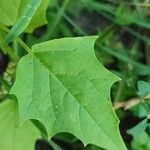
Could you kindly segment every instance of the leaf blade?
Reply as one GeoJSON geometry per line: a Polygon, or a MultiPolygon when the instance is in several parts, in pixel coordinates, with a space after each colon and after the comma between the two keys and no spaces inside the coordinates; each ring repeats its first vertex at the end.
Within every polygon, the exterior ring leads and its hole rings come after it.
{"type": "Polygon", "coordinates": [[[18,66],[16,82],[11,91],[11,92],[17,96],[20,110],[20,114],[22,121],[30,119],[36,119],[41,121],[45,126],[50,137],[60,132],[69,132],[80,138],[85,145],[91,143],[107,149],[126,149],[121,139],[118,128],[118,120],[115,115],[109,100],[110,100],[110,88],[113,83],[119,79],[103,67],[98,61],[94,53],[93,46],[94,48],[94,43],[97,37],[93,36],[94,37],[89,37],[67,38],[49,41],[33,46],[33,53],[24,57],[18,66]],[[24,83],[27,88],[22,88],[19,82],[24,83]],[[105,122],[109,119],[109,124],[105,122]],[[105,80],[105,84],[101,83],[105,80]],[[27,93],[22,95],[21,93],[27,93]],[[28,115],[27,112],[31,112],[28,115]],[[21,71],[23,68],[24,72],[21,71]]]}

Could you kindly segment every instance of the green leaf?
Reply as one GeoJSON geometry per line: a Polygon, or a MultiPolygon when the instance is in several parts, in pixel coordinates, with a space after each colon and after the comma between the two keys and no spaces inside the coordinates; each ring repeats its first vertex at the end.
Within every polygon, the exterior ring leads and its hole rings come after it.
{"type": "Polygon", "coordinates": [[[14,38],[13,37],[19,36],[18,35],[25,30],[27,32],[32,32],[35,28],[44,24],[47,23],[45,15],[46,13],[46,9],[48,6],[49,0],[6,0],[0,0],[1,3],[0,8],[0,23],[6,26],[10,26],[14,25],[14,26],[9,34],[8,39],[8,41],[10,41],[14,38]],[[9,37],[14,36],[11,38],[9,37]]]}
{"type": "Polygon", "coordinates": [[[40,133],[36,127],[29,121],[25,122],[23,126],[20,129],[18,113],[18,108],[16,102],[12,100],[5,100],[4,102],[0,103],[0,122],[1,126],[0,131],[0,149],[5,150],[33,150],[34,148],[35,140],[38,138],[40,138],[40,133]]]}
{"type": "Polygon", "coordinates": [[[132,136],[136,136],[140,133],[146,130],[147,124],[147,119],[144,119],[144,120],[131,129],[127,131],[129,132],[128,133],[132,135],[132,136]]]}
{"type": "Polygon", "coordinates": [[[149,111],[150,109],[150,103],[146,101],[145,101],[141,103],[140,103],[132,108],[130,109],[132,110],[134,115],[139,117],[140,118],[147,117],[147,116],[149,113],[148,109],[149,111]]]}
{"type": "Polygon", "coordinates": [[[18,16],[18,10],[21,0],[6,0],[8,1],[4,0],[0,0],[0,23],[4,25],[9,26],[13,25],[15,23],[18,16]]]}
{"type": "MultiPolygon", "coordinates": [[[[37,9],[30,21],[28,26],[27,27],[25,31],[30,33],[33,32],[34,29],[47,23],[46,16],[46,11],[50,0],[42,0],[41,4],[40,5],[37,9]]],[[[17,16],[21,16],[22,15],[22,11],[25,7],[26,8],[28,0],[22,0],[20,4],[19,11],[19,15],[17,16]]],[[[37,0],[36,1],[37,3],[37,0]]]]}
{"type": "Polygon", "coordinates": [[[144,120],[136,125],[136,126],[129,130],[127,132],[133,136],[133,140],[131,144],[133,149],[134,150],[138,150],[136,149],[141,150],[149,150],[150,148],[150,143],[149,145],[150,137],[147,133],[146,131],[145,131],[148,126],[147,119],[144,119],[144,120]]]}
{"type": "Polygon", "coordinates": [[[139,93],[143,98],[149,94],[150,92],[150,84],[144,81],[138,81],[137,84],[138,89],[139,93]]]}
{"type": "Polygon", "coordinates": [[[17,21],[10,31],[6,37],[6,42],[8,43],[12,41],[26,29],[35,13],[42,2],[42,0],[27,0],[25,4],[25,6],[21,12],[21,14],[17,20],[17,21]]]}
{"type": "Polygon", "coordinates": [[[22,124],[25,120],[32,119],[37,119],[44,125],[50,138],[57,133],[63,132],[67,132],[71,133],[80,139],[85,145],[90,144],[94,144],[100,147],[110,150],[124,150],[126,149],[120,135],[118,127],[118,120],[115,114],[110,101],[110,89],[113,83],[117,81],[119,78],[104,68],[97,59],[94,53],[94,43],[97,37],[95,36],[89,37],[67,38],[53,40],[32,46],[33,52],[29,54],[21,59],[18,65],[16,79],[15,83],[10,92],[15,95],[18,99],[21,120],[22,124]]]}

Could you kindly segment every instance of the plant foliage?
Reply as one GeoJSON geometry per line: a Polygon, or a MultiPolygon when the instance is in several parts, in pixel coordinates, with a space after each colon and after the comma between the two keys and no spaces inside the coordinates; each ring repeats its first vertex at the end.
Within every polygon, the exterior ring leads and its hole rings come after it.
{"type": "Polygon", "coordinates": [[[0,120],[1,124],[0,133],[0,148],[4,150],[45,149],[52,149],[57,150],[64,149],[99,150],[103,149],[110,150],[150,150],[150,145],[148,142],[150,138],[150,126],[149,122],[150,116],[150,44],[149,36],[150,34],[149,9],[150,5],[148,1],[140,0],[128,0],[124,1],[114,0],[43,0],[0,0],[0,120]]]}

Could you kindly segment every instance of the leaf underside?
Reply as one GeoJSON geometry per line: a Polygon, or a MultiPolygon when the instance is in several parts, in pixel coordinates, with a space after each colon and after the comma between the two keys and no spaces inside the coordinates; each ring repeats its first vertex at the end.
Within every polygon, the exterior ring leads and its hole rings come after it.
{"type": "Polygon", "coordinates": [[[94,43],[97,37],[95,36],[91,36],[89,37],[65,38],[50,41],[35,45],[31,48],[33,49],[32,53],[27,55],[21,59],[18,65],[15,83],[11,90],[11,94],[15,94],[18,100],[20,116],[22,124],[25,120],[32,119],[37,119],[44,125],[50,138],[57,133],[63,132],[67,132],[71,133],[80,139],[85,145],[92,144],[111,150],[122,150],[126,149],[120,135],[118,127],[118,120],[113,110],[110,100],[110,89],[113,83],[117,81],[119,78],[104,68],[97,59],[94,53],[94,43]]]}

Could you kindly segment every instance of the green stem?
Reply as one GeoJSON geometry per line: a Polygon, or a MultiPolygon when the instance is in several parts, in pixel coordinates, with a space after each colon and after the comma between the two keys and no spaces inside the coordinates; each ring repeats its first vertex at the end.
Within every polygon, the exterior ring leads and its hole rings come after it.
{"type": "Polygon", "coordinates": [[[18,51],[18,45],[17,40],[14,40],[13,43],[13,49],[17,51],[16,52],[18,51]]]}
{"type": "Polygon", "coordinates": [[[120,81],[118,89],[115,97],[114,102],[115,102],[119,101],[122,94],[123,88],[124,90],[124,84],[125,86],[124,81],[120,81]]]}
{"type": "Polygon", "coordinates": [[[63,17],[65,18],[67,22],[71,24],[74,28],[76,28],[77,31],[82,35],[86,36],[87,34],[80,28],[81,27],[77,25],[68,15],[64,13],[63,17]]]}
{"type": "Polygon", "coordinates": [[[53,150],[62,150],[62,148],[61,148],[55,143],[51,140],[49,141],[48,141],[50,145],[55,149],[53,150]]]}
{"type": "Polygon", "coordinates": [[[32,51],[21,39],[17,37],[17,41],[28,53],[32,53],[32,51]]]}
{"type": "MultiPolygon", "coordinates": [[[[33,52],[32,51],[19,37],[16,38],[16,39],[19,44],[29,53],[33,52]]],[[[6,32],[7,32],[11,31],[5,26],[1,24],[0,23],[0,28],[6,32]]]]}
{"type": "Polygon", "coordinates": [[[10,86],[0,75],[0,83],[4,86],[7,91],[9,91],[11,87],[10,86]]]}
{"type": "MultiPolygon", "coordinates": [[[[150,49],[148,45],[146,45],[145,50],[145,54],[147,65],[150,66],[150,49]]],[[[148,79],[150,82],[150,74],[148,74],[148,79]]]]}
{"type": "Polygon", "coordinates": [[[18,62],[19,58],[20,57],[16,54],[18,53],[15,53],[13,49],[8,45],[6,45],[2,42],[0,42],[1,48],[4,52],[4,53],[8,54],[12,61],[13,59],[14,62],[18,62]]]}
{"type": "Polygon", "coordinates": [[[49,39],[53,34],[54,32],[62,17],[68,4],[70,0],[64,0],[64,1],[61,8],[58,7],[58,11],[59,10],[56,16],[56,19],[52,25],[51,30],[51,32],[49,34],[49,39]]]}
{"type": "Polygon", "coordinates": [[[139,98],[140,102],[145,109],[147,113],[148,114],[149,114],[149,110],[150,111],[146,104],[145,103],[144,97],[143,99],[139,94],[139,93],[132,83],[131,84],[130,83],[131,87],[137,96],[139,98]]]}
{"type": "Polygon", "coordinates": [[[19,60],[19,58],[17,54],[17,53],[14,52],[12,48],[8,45],[5,44],[4,37],[3,36],[5,35],[5,31],[6,29],[3,25],[2,27],[0,23],[0,27],[2,32],[0,38],[0,47],[3,52],[9,55],[10,58],[15,62],[19,60]]]}

